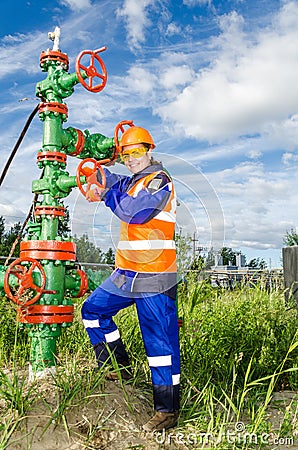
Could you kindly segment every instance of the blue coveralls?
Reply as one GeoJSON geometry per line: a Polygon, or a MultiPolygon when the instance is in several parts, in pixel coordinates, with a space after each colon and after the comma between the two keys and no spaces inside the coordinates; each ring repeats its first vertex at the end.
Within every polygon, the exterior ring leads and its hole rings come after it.
{"type": "MultiPolygon", "coordinates": [[[[135,303],[143,340],[151,372],[153,388],[154,410],[162,412],[170,412],[179,410],[180,360],[180,355],[178,331],[178,323],[175,300],[176,296],[176,274],[171,274],[170,279],[168,274],[143,274],[117,268],[110,277],[87,298],[82,307],[82,319],[94,349],[99,367],[109,358],[111,350],[119,364],[127,364],[129,359],[113,317],[122,309],[135,303]]],[[[161,180],[158,191],[141,190],[133,202],[126,192],[141,178],[162,168],[160,164],[155,164],[128,178],[111,173],[105,168],[108,189],[103,199],[105,203],[121,220],[132,223],[144,223],[160,212],[170,196],[168,188],[168,178],[166,174],[158,175],[161,180]]]]}

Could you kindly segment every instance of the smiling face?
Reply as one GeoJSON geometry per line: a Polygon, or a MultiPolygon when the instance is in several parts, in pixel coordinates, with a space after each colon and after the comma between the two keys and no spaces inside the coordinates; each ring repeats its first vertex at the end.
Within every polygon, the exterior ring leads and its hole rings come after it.
{"type": "Polygon", "coordinates": [[[123,146],[121,154],[121,157],[124,162],[125,166],[128,168],[131,173],[136,174],[150,165],[151,156],[152,152],[152,149],[147,150],[142,144],[130,144],[132,145],[123,146]]]}

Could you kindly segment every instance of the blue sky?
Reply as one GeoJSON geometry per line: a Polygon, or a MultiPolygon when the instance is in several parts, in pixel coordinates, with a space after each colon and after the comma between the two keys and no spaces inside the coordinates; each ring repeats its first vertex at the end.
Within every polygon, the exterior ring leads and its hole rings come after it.
{"type": "MultiPolygon", "coordinates": [[[[90,0],[24,1],[5,2],[2,8],[0,35],[1,56],[0,75],[1,108],[0,135],[0,165],[4,165],[30,113],[36,105],[35,86],[46,75],[39,69],[39,54],[53,45],[47,34],[57,26],[61,27],[60,50],[70,56],[70,73],[75,71],[75,60],[80,51],[107,46],[107,50],[101,55],[107,67],[108,81],[104,90],[97,94],[88,92],[80,85],[75,86],[75,93],[65,101],[70,109],[67,125],[112,137],[115,125],[121,120],[133,119],[135,123],[150,130],[157,144],[157,154],[173,174],[179,199],[178,226],[183,234],[195,234],[201,246],[228,246],[243,252],[248,258],[263,257],[271,267],[281,266],[281,250],[285,233],[298,224],[296,176],[298,131],[298,50],[298,1],[196,0],[171,1],[160,0],[94,1],[90,0]]],[[[0,215],[4,215],[8,226],[24,219],[32,201],[31,182],[41,176],[36,164],[36,153],[42,143],[42,124],[36,116],[0,190],[0,215]]],[[[103,205],[89,205],[75,189],[66,200],[71,213],[73,234],[87,233],[103,249],[117,241],[117,223],[103,205]]],[[[68,157],[68,172],[74,175],[79,161],[68,157]]],[[[114,171],[125,171],[122,167],[115,166],[114,171]]]]}

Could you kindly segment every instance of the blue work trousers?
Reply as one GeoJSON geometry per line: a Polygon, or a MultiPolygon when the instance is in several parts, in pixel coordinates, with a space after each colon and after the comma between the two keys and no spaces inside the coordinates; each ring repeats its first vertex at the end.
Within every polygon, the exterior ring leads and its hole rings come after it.
{"type": "Polygon", "coordinates": [[[175,411],[179,409],[180,359],[180,354],[178,332],[178,323],[175,300],[162,293],[138,293],[126,292],[119,288],[109,278],[92,293],[83,304],[82,311],[83,322],[95,351],[99,367],[108,359],[110,352],[106,350],[107,345],[110,351],[113,351],[119,364],[128,362],[128,357],[117,327],[113,319],[117,312],[133,304],[136,306],[141,332],[151,372],[153,388],[154,404],[155,410],[165,412],[175,411]]]}

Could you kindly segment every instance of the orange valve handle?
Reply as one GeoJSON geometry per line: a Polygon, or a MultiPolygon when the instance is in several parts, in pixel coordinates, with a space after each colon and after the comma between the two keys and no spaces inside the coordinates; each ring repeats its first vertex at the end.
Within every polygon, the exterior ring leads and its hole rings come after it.
{"type": "Polygon", "coordinates": [[[105,189],[106,185],[106,176],[104,171],[99,161],[92,158],[87,158],[82,160],[77,169],[76,180],[77,185],[84,196],[86,196],[87,191],[89,191],[92,185],[96,185],[101,189],[105,189]],[[96,175],[98,169],[101,172],[102,182],[101,184],[98,180],[96,175]],[[81,176],[86,176],[86,183],[81,183],[81,176]],[[91,168],[85,164],[92,163],[92,168],[91,168]],[[82,185],[87,183],[87,187],[85,189],[82,185]]]}
{"type": "Polygon", "coordinates": [[[22,306],[26,305],[27,306],[31,305],[37,301],[41,296],[44,291],[45,286],[46,282],[46,275],[41,263],[34,259],[29,257],[25,258],[19,258],[17,259],[9,265],[5,275],[4,282],[4,289],[7,296],[15,303],[22,306]],[[14,275],[18,280],[19,286],[15,294],[12,291],[9,282],[10,275],[14,275]],[[41,286],[36,285],[33,280],[32,274],[35,269],[39,270],[41,278],[41,286]],[[37,292],[32,298],[26,299],[26,292],[29,288],[37,292]],[[22,295],[24,295],[24,299],[22,301],[22,295]]]}
{"type": "Polygon", "coordinates": [[[79,298],[81,297],[87,292],[88,288],[88,278],[86,274],[83,270],[79,269],[77,269],[77,272],[79,276],[81,281],[79,291],[74,297],[79,298]]]}
{"type": "Polygon", "coordinates": [[[119,138],[119,131],[121,131],[123,135],[124,131],[124,125],[127,125],[131,127],[135,126],[132,120],[125,120],[118,123],[115,128],[114,137],[114,141],[116,149],[116,155],[118,155],[120,151],[119,138]]]}
{"type": "Polygon", "coordinates": [[[107,81],[107,71],[104,63],[98,54],[106,49],[106,47],[103,47],[95,51],[87,50],[83,51],[77,56],[76,63],[76,74],[80,83],[81,83],[83,87],[92,92],[99,92],[104,89],[107,81]],[[82,60],[85,55],[90,55],[90,64],[91,65],[87,66],[82,63],[82,60]],[[100,79],[102,81],[98,84],[92,84],[96,78],[100,79]],[[83,70],[87,76],[86,81],[83,77],[81,70],[83,70]],[[100,73],[96,66],[96,61],[100,67],[100,73]]]}

